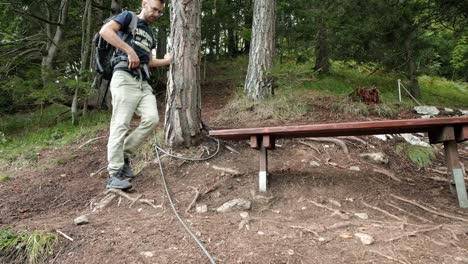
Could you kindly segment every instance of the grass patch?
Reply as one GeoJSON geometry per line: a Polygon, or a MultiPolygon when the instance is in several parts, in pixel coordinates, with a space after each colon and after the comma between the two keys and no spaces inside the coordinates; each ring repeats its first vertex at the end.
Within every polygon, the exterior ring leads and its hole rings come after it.
{"type": "Polygon", "coordinates": [[[468,83],[464,82],[457,82],[449,81],[445,78],[439,77],[422,76],[417,80],[419,80],[421,89],[421,100],[424,104],[429,105],[441,106],[462,107],[468,107],[468,83]]]}
{"type": "Polygon", "coordinates": [[[43,117],[42,121],[38,121],[39,112],[15,115],[1,121],[0,128],[8,132],[3,132],[3,140],[0,141],[0,160],[4,160],[6,164],[18,161],[24,165],[33,164],[38,158],[38,153],[39,149],[46,147],[62,146],[68,144],[78,142],[83,138],[91,138],[96,136],[97,131],[108,127],[110,118],[110,113],[104,112],[89,112],[85,117],[81,117],[78,125],[72,125],[70,120],[64,120],[54,125],[50,125],[59,116],[53,114],[64,113],[56,110],[57,106],[51,106],[51,108],[46,109],[42,112],[43,117]],[[30,125],[23,123],[30,119],[30,125]]]}
{"type": "Polygon", "coordinates": [[[0,182],[5,182],[11,179],[11,177],[7,175],[0,175],[0,182]]]}
{"type": "Polygon", "coordinates": [[[435,152],[431,147],[417,146],[406,143],[402,143],[397,145],[396,149],[398,154],[402,154],[417,166],[420,168],[423,168],[429,166],[436,157],[435,152]]]}
{"type": "Polygon", "coordinates": [[[16,233],[10,229],[6,228],[0,230],[0,255],[5,256],[8,260],[13,262],[17,261],[23,263],[35,264],[44,262],[47,258],[53,254],[53,248],[57,239],[56,235],[47,233],[40,231],[34,231],[29,233],[25,231],[23,231],[16,233]]]}
{"type": "Polygon", "coordinates": [[[256,101],[250,100],[240,88],[234,99],[231,100],[225,107],[223,112],[219,118],[229,120],[236,120],[240,121],[245,120],[265,120],[274,118],[279,120],[292,118],[302,116],[308,113],[309,110],[304,98],[304,94],[297,91],[288,91],[290,92],[280,91],[273,97],[268,98],[262,101],[256,101]]]}

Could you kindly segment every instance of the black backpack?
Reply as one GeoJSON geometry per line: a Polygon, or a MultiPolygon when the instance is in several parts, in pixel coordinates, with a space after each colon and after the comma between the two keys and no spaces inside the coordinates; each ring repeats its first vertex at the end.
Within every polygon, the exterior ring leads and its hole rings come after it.
{"type": "MultiPolygon", "coordinates": [[[[104,80],[110,80],[112,76],[113,70],[112,59],[115,53],[116,48],[110,44],[97,32],[93,38],[93,42],[95,46],[95,69],[97,73],[101,75],[104,80]]],[[[128,27],[128,29],[125,33],[122,39],[125,41],[129,36],[133,36],[136,30],[138,20],[136,14],[130,11],[128,12],[132,15],[132,19],[128,27]]],[[[113,16],[106,19],[103,24],[107,23],[114,19],[117,16],[113,16]]]]}

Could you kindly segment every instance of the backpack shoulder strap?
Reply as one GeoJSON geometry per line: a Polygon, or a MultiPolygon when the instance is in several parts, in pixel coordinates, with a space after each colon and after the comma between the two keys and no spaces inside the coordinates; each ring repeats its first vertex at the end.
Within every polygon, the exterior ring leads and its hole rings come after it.
{"type": "Polygon", "coordinates": [[[130,11],[128,12],[132,15],[132,19],[130,23],[128,28],[130,33],[134,34],[137,27],[138,19],[137,15],[134,12],[130,11]]]}

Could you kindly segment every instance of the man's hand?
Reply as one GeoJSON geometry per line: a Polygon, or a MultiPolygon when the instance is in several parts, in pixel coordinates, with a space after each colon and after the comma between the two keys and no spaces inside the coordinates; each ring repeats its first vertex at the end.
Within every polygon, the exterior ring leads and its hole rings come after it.
{"type": "Polygon", "coordinates": [[[172,61],[172,56],[168,53],[167,52],[164,56],[164,60],[165,60],[167,64],[165,65],[169,65],[172,61]]]}
{"type": "Polygon", "coordinates": [[[138,68],[140,64],[140,62],[139,58],[136,53],[132,48],[131,51],[129,51],[127,55],[128,55],[128,68],[131,69],[138,68]]]}

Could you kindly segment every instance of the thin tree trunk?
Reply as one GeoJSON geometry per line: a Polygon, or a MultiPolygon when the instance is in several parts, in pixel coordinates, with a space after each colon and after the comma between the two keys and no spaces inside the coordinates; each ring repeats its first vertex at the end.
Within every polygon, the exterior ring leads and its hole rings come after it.
{"type": "Polygon", "coordinates": [[[165,131],[165,141],[171,146],[176,146],[180,145],[191,146],[198,143],[202,126],[201,117],[200,63],[201,34],[200,25],[201,0],[183,1],[185,0],[173,0],[171,7],[171,33],[173,62],[170,67],[166,98],[165,131]]]}
{"type": "Polygon", "coordinates": [[[276,0],[254,0],[254,12],[252,32],[252,37],[247,75],[246,77],[244,90],[247,94],[249,98],[256,100],[261,100],[273,95],[273,83],[274,79],[269,73],[273,66],[273,61],[275,50],[275,26],[276,0]]]}
{"type": "Polygon", "coordinates": [[[407,74],[410,82],[409,87],[411,93],[415,98],[419,98],[420,94],[420,90],[419,83],[417,79],[417,69],[414,52],[413,42],[415,35],[414,29],[413,31],[412,31],[408,34],[406,39],[405,42],[405,46],[406,50],[408,67],[407,66],[408,71],[407,74]]]}
{"type": "Polygon", "coordinates": [[[315,71],[317,71],[322,74],[328,74],[330,69],[330,65],[329,56],[330,56],[328,40],[328,34],[326,26],[325,27],[324,22],[321,18],[321,20],[319,24],[319,28],[317,34],[317,42],[315,51],[316,53],[316,60],[314,68],[315,71]]]}
{"type": "Polygon", "coordinates": [[[50,46],[48,46],[47,53],[42,59],[41,70],[42,68],[42,78],[44,85],[48,82],[51,76],[52,67],[52,63],[55,57],[57,52],[58,46],[62,38],[63,32],[63,28],[65,24],[69,5],[69,0],[62,0],[60,6],[60,13],[57,22],[60,24],[56,26],[56,30],[50,46]]]}

